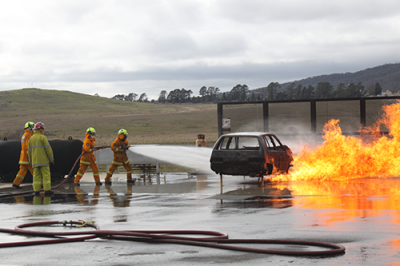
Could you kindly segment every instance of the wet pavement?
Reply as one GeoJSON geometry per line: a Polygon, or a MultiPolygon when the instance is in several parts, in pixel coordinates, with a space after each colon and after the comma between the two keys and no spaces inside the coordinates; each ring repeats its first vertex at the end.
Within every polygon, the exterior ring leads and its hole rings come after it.
{"type": "MultiPolygon", "coordinates": [[[[0,227],[11,229],[20,224],[33,222],[74,220],[95,221],[101,229],[118,230],[182,230],[201,230],[227,232],[231,239],[244,238],[302,240],[329,242],[345,246],[346,254],[330,257],[298,257],[258,254],[172,244],[152,244],[101,239],[89,240],[85,242],[10,248],[2,248],[0,265],[186,265],[216,264],[221,265],[343,265],[400,265],[400,179],[359,179],[354,181],[314,183],[302,182],[281,183],[267,182],[263,186],[253,178],[224,176],[222,189],[218,175],[189,175],[185,173],[154,175],[138,179],[134,185],[128,185],[123,174],[115,174],[112,187],[95,186],[91,174],[87,173],[78,189],[71,184],[65,184],[56,190],[53,197],[26,195],[0,199],[0,227]]],[[[1,233],[1,242],[13,242],[44,238],[13,235],[1,233]]],[[[0,194],[17,192],[10,184],[0,183],[0,194]]],[[[296,250],[314,249],[310,247],[287,245],[273,248],[296,250]]],[[[32,190],[31,186],[27,183],[22,190],[32,190]]],[[[69,229],[55,228],[60,231],[69,229]]],[[[39,230],[56,230],[47,228],[39,230]]]]}

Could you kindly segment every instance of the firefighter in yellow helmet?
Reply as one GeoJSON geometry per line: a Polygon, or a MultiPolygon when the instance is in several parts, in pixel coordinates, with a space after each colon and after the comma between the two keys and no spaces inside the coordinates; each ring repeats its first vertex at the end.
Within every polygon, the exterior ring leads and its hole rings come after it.
{"type": "Polygon", "coordinates": [[[113,143],[112,142],[111,148],[114,152],[113,161],[108,171],[105,180],[105,184],[108,185],[112,185],[111,178],[115,170],[118,166],[124,166],[127,172],[127,182],[130,183],[135,183],[132,179],[132,168],[129,161],[126,151],[128,150],[130,145],[126,139],[127,139],[127,137],[128,133],[126,129],[120,129],[118,132],[118,136],[113,143]]]}
{"type": "Polygon", "coordinates": [[[13,182],[13,187],[17,189],[21,189],[20,185],[23,181],[24,178],[28,171],[33,175],[33,169],[31,165],[29,164],[28,153],[28,142],[30,138],[34,133],[33,132],[34,122],[27,122],[24,127],[25,131],[21,139],[21,151],[19,163],[20,166],[19,171],[16,176],[13,182]]]}
{"type": "Polygon", "coordinates": [[[86,132],[85,137],[85,139],[82,148],[82,152],[83,154],[80,159],[80,167],[75,177],[74,184],[76,186],[80,186],[80,181],[89,166],[90,166],[93,172],[94,179],[96,183],[96,186],[100,186],[103,184],[100,182],[99,171],[94,153],[93,155],[93,151],[97,150],[95,148],[95,135],[96,131],[93,127],[89,127],[86,132]]]}

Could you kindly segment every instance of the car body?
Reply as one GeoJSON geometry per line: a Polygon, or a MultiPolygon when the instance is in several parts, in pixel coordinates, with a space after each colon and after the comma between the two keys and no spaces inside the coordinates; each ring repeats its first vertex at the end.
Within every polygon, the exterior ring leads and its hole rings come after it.
{"type": "Polygon", "coordinates": [[[241,175],[255,177],[260,177],[271,174],[287,173],[293,161],[292,152],[287,146],[282,144],[278,138],[273,134],[261,132],[239,132],[237,133],[231,133],[220,136],[213,148],[210,160],[210,166],[213,171],[218,174],[235,175],[241,175]]]}

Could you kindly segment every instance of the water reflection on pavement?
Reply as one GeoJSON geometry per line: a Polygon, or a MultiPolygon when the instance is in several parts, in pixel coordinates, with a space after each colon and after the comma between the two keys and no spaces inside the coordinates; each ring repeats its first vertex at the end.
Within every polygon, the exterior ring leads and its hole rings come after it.
{"type": "MultiPolygon", "coordinates": [[[[150,246],[136,243],[110,242],[99,240],[83,243],[3,249],[5,256],[2,261],[8,264],[33,264],[50,265],[54,263],[61,264],[104,263],[119,264],[131,262],[134,258],[136,265],[146,265],[160,263],[164,265],[201,265],[205,263],[212,263],[236,265],[253,265],[269,263],[276,265],[308,265],[313,262],[319,265],[391,265],[400,264],[400,237],[397,232],[400,224],[400,179],[362,179],[345,182],[335,182],[313,183],[306,182],[266,183],[263,187],[256,179],[226,176],[221,187],[219,177],[214,175],[167,174],[165,178],[155,176],[132,185],[125,182],[113,182],[112,186],[96,186],[91,182],[82,183],[80,187],[75,187],[71,184],[66,184],[58,189],[53,197],[26,195],[0,199],[2,214],[0,221],[0,228],[12,228],[18,224],[35,221],[68,220],[79,220],[94,221],[103,229],[195,229],[220,231],[229,233],[231,238],[253,238],[296,239],[337,243],[346,246],[346,254],[337,257],[321,258],[286,257],[217,250],[187,246],[167,245],[150,246]],[[69,255],[80,253],[83,248],[91,251],[83,257],[74,257],[69,255]],[[30,259],[18,257],[22,249],[30,253],[30,259]]],[[[1,234],[6,242],[19,241],[25,237],[1,234]]],[[[1,193],[16,192],[3,186],[1,193]]]]}

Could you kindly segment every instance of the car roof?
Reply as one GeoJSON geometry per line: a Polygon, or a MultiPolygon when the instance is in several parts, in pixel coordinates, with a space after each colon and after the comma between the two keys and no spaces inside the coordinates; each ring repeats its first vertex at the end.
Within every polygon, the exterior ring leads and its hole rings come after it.
{"type": "Polygon", "coordinates": [[[230,133],[221,135],[221,137],[226,136],[256,136],[271,135],[275,135],[267,132],[233,132],[235,133],[230,133]]]}

